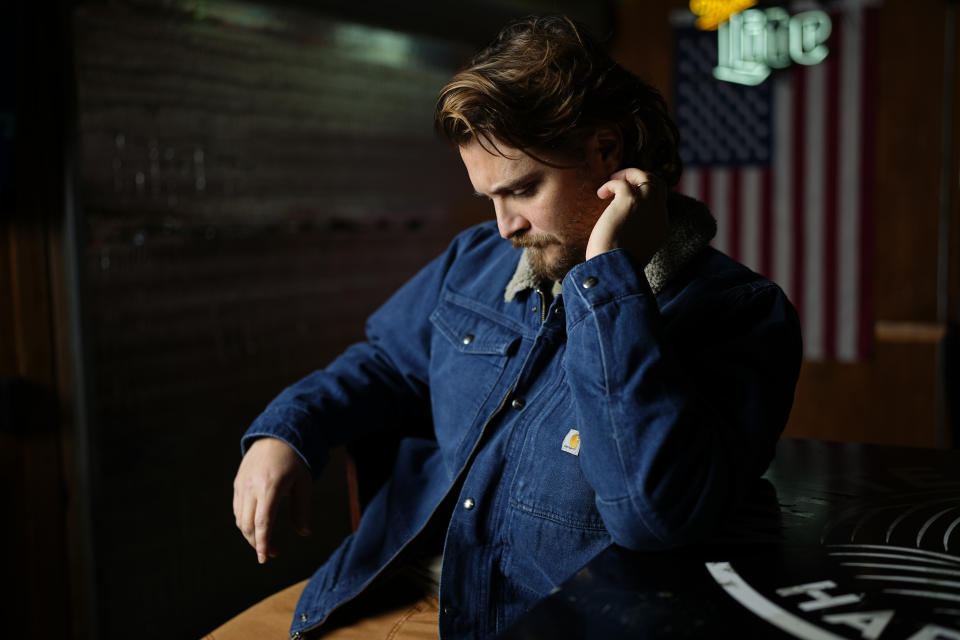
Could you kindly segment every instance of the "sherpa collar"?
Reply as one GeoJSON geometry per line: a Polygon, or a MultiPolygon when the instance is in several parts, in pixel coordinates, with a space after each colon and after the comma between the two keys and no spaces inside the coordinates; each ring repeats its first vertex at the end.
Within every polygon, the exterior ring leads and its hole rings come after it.
{"type": "MultiPolygon", "coordinates": [[[[669,226],[667,239],[643,270],[652,290],[655,294],[659,292],[674,273],[684,265],[710,242],[716,233],[716,222],[712,215],[704,204],[687,196],[671,192],[668,197],[668,208],[669,226]]],[[[522,291],[539,286],[541,281],[535,276],[527,254],[527,249],[523,249],[517,267],[505,289],[504,298],[506,302],[510,302],[522,291]]],[[[561,285],[560,281],[554,281],[552,289],[555,296],[560,294],[561,285]]]]}

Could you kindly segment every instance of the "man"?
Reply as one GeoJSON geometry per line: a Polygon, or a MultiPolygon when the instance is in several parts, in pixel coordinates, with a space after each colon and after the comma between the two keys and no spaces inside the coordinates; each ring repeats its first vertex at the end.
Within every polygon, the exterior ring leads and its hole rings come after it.
{"type": "Polygon", "coordinates": [[[492,202],[497,220],[465,231],[369,319],[366,342],[351,347],[328,367],[289,387],[268,406],[242,439],[245,453],[235,481],[234,509],[238,526],[263,562],[276,552],[270,542],[279,497],[291,495],[295,526],[303,533],[311,477],[320,473],[329,449],[371,432],[401,428],[402,416],[427,416],[433,437],[402,441],[391,477],[367,507],[359,527],[308,581],[270,600],[232,629],[295,604],[291,634],[334,638],[385,637],[400,630],[448,638],[489,637],[511,625],[523,612],[610,543],[644,551],[677,547],[709,535],[769,462],[789,412],[801,357],[797,315],[779,288],[708,246],[716,225],[703,205],[669,191],[681,173],[676,130],[658,93],[615,64],[595,43],[564,18],[532,18],[510,25],[440,92],[436,128],[457,146],[476,193],[492,202]]]}

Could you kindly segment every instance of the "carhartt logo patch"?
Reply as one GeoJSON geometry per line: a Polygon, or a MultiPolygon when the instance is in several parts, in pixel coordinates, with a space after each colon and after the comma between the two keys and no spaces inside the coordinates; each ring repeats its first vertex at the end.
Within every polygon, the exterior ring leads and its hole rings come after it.
{"type": "Polygon", "coordinates": [[[573,455],[579,455],[581,444],[579,430],[571,429],[564,439],[562,446],[562,450],[573,455]]]}

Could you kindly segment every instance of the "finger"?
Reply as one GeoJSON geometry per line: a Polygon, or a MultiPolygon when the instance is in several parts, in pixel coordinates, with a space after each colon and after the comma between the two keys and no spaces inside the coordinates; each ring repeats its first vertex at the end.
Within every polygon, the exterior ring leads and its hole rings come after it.
{"type": "Polygon", "coordinates": [[[256,543],[254,521],[257,501],[254,495],[248,490],[241,495],[242,506],[238,526],[250,546],[256,549],[256,543]]]}
{"type": "Polygon", "coordinates": [[[240,494],[237,487],[237,479],[235,478],[233,486],[233,494],[232,507],[235,518],[235,522],[238,528],[240,527],[241,518],[242,510],[241,512],[242,504],[240,494]]]}
{"type": "Polygon", "coordinates": [[[267,558],[272,555],[270,545],[270,538],[278,504],[275,488],[267,487],[263,495],[258,501],[254,518],[255,538],[255,546],[260,564],[266,562],[267,558]]]}
{"type": "Polygon", "coordinates": [[[291,491],[291,517],[294,528],[300,536],[307,536],[311,534],[309,526],[309,511],[310,487],[309,482],[296,482],[291,491]]]}
{"type": "Polygon", "coordinates": [[[649,180],[645,183],[638,185],[637,189],[642,199],[654,202],[661,207],[665,207],[666,205],[670,190],[666,182],[659,177],[653,174],[649,174],[649,180]]]}
{"type": "Polygon", "coordinates": [[[630,182],[630,186],[634,188],[636,192],[640,197],[642,199],[649,197],[654,188],[653,183],[649,182],[640,182],[634,184],[630,182]]]}
{"type": "Polygon", "coordinates": [[[638,184],[644,182],[652,182],[656,179],[656,175],[650,172],[643,171],[635,168],[625,168],[612,173],[609,179],[612,180],[622,179],[632,184],[638,184]]]}
{"type": "Polygon", "coordinates": [[[631,193],[632,185],[623,179],[613,179],[603,184],[598,190],[597,195],[602,199],[607,199],[611,197],[619,197],[624,198],[631,197],[631,193]]]}

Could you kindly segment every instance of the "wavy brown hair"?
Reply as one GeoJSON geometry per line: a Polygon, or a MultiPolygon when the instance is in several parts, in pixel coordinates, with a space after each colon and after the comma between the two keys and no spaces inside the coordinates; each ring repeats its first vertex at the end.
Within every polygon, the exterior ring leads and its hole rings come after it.
{"type": "Polygon", "coordinates": [[[520,150],[545,163],[558,166],[544,157],[576,162],[583,158],[583,141],[600,125],[615,125],[621,133],[625,149],[620,167],[634,167],[655,173],[673,186],[679,179],[683,167],[678,152],[679,134],[659,91],[619,66],[587,32],[565,17],[529,17],[507,24],[492,43],[477,53],[465,69],[456,74],[440,92],[435,109],[435,130],[452,142],[460,146],[475,138],[482,144],[495,140],[520,150]]]}

